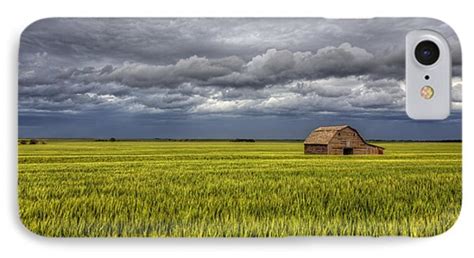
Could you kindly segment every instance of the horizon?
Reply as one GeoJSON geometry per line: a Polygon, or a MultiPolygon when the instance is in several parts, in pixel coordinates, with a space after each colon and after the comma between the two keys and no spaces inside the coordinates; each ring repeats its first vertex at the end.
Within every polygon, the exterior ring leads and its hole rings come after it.
{"type": "MultiPolygon", "coordinates": [[[[112,136],[108,138],[102,138],[80,137],[72,138],[56,137],[26,137],[18,138],[18,140],[26,140],[30,139],[45,140],[74,140],[95,141],[104,142],[111,141],[110,139],[114,138],[113,142],[114,141],[227,141],[244,140],[267,141],[304,141],[305,138],[284,139],[284,138],[275,139],[269,138],[117,138],[112,136]]],[[[456,139],[444,139],[436,140],[418,139],[408,140],[410,139],[398,140],[394,139],[390,140],[384,139],[368,139],[364,138],[365,141],[374,142],[462,142],[462,138],[456,139]]]]}

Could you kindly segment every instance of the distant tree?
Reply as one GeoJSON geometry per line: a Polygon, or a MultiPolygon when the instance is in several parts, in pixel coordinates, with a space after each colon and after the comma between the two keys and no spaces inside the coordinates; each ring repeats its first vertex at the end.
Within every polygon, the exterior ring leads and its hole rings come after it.
{"type": "Polygon", "coordinates": [[[109,139],[109,141],[114,142],[116,141],[116,138],[112,137],[109,139]]]}
{"type": "Polygon", "coordinates": [[[39,142],[42,144],[46,144],[46,141],[42,140],[39,142]]]}
{"type": "Polygon", "coordinates": [[[39,140],[37,139],[32,138],[34,139],[30,139],[29,144],[32,145],[40,143],[39,142],[39,140]]]}
{"type": "Polygon", "coordinates": [[[254,139],[242,139],[238,138],[230,141],[233,142],[252,142],[252,143],[257,141],[254,139]]]}
{"type": "Polygon", "coordinates": [[[23,139],[18,142],[22,145],[23,145],[27,144],[27,140],[23,139]]]}

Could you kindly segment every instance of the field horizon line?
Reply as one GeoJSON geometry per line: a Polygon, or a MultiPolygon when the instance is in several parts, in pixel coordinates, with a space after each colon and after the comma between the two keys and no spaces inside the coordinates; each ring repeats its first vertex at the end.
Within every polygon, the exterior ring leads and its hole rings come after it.
{"type": "MultiPolygon", "coordinates": [[[[60,140],[69,141],[88,141],[101,142],[120,141],[148,141],[167,142],[165,141],[174,142],[200,142],[204,141],[219,142],[224,142],[228,141],[233,142],[276,142],[302,142],[306,139],[284,139],[262,138],[130,138],[108,137],[110,138],[102,137],[97,138],[93,137],[18,137],[18,140],[23,140],[36,139],[41,140],[62,141],[60,140]]],[[[462,139],[437,139],[433,140],[429,139],[366,139],[366,141],[373,142],[462,142],[462,139]]]]}

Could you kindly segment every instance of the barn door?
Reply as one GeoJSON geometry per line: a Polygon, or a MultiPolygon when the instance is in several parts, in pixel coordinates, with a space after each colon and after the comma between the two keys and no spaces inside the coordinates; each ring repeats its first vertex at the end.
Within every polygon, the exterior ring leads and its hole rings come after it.
{"type": "Polygon", "coordinates": [[[343,155],[352,155],[353,153],[353,148],[343,148],[343,155]]]}

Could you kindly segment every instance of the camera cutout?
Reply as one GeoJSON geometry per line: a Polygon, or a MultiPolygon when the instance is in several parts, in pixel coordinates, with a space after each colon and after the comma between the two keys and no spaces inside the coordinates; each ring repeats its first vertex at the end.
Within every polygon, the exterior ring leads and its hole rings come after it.
{"type": "Polygon", "coordinates": [[[440,51],[437,45],[433,42],[428,40],[424,40],[417,44],[416,48],[415,49],[415,56],[418,62],[422,64],[427,66],[435,64],[438,59],[439,59],[440,51]]]}
{"type": "Polygon", "coordinates": [[[408,33],[406,37],[406,52],[405,56],[406,74],[406,112],[409,117],[416,120],[442,120],[447,118],[450,113],[451,95],[450,97],[451,83],[451,59],[449,46],[445,38],[440,34],[434,31],[428,30],[416,30],[408,33]]]}

